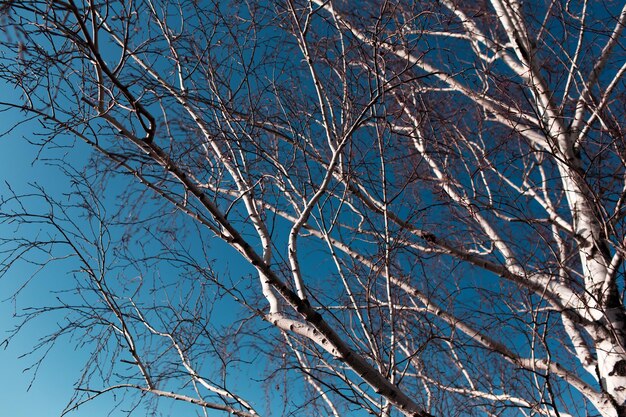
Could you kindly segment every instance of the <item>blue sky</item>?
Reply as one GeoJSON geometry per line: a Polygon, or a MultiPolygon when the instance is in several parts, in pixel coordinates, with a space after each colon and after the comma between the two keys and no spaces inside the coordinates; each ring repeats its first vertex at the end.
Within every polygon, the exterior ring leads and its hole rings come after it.
{"type": "MultiPolygon", "coordinates": [[[[0,402],[3,410],[2,415],[12,417],[51,416],[60,414],[71,396],[73,385],[86,359],[85,352],[74,350],[67,344],[59,344],[52,349],[48,358],[38,370],[37,376],[29,390],[33,375],[33,371],[24,371],[38,359],[38,355],[24,357],[47,331],[55,328],[60,317],[48,314],[25,326],[18,335],[0,349],[0,367],[3,376],[0,380],[0,402]]],[[[31,189],[30,184],[36,184],[45,188],[51,195],[58,196],[68,191],[68,183],[57,167],[49,165],[42,160],[35,161],[39,148],[24,140],[32,137],[38,126],[33,122],[22,125],[8,135],[0,136],[0,195],[7,196],[7,182],[15,192],[23,192],[31,189]]],[[[13,315],[25,308],[44,305],[50,302],[51,291],[60,289],[67,281],[67,273],[61,265],[53,265],[36,275],[34,280],[20,294],[15,303],[8,299],[35,270],[32,266],[20,263],[0,280],[0,293],[2,300],[0,304],[0,340],[4,340],[11,329],[20,322],[13,315]]],[[[86,405],[72,415],[77,417],[88,416],[108,416],[113,404],[107,397],[96,402],[86,405]]],[[[23,115],[16,112],[0,113],[0,125],[6,128],[23,115]]],[[[1,225],[0,233],[4,237],[10,237],[15,231],[14,227],[1,225]]],[[[71,159],[78,158],[79,149],[64,149],[62,154],[71,159]]],[[[15,94],[5,86],[1,89],[4,99],[15,94]]],[[[55,152],[46,152],[41,157],[52,157],[55,152]]],[[[117,417],[121,413],[112,413],[110,417],[117,417]]]]}
{"type": "MultiPolygon", "coordinates": [[[[0,380],[0,402],[3,406],[2,417],[59,416],[72,396],[74,386],[88,360],[91,346],[76,348],[76,341],[65,337],[55,344],[37,371],[36,378],[31,367],[41,356],[45,349],[28,355],[41,339],[57,329],[65,322],[66,311],[43,314],[27,324],[8,344],[4,343],[0,348],[0,367],[3,376],[0,380]]],[[[37,137],[38,124],[31,122],[23,124],[9,134],[0,137],[0,195],[5,197],[10,193],[9,188],[18,194],[32,192],[34,185],[41,187],[52,197],[63,200],[71,188],[67,177],[59,167],[46,161],[62,157],[69,165],[78,166],[84,165],[89,149],[81,142],[74,142],[73,148],[46,148],[38,157],[39,147],[27,142],[37,137]]],[[[42,269],[19,261],[0,280],[0,341],[4,341],[11,330],[22,321],[14,316],[30,308],[54,305],[57,292],[73,288],[75,282],[69,272],[76,266],[66,262],[54,262],[42,269]],[[29,284],[20,290],[17,299],[10,297],[33,275],[29,284]]],[[[67,414],[74,417],[120,417],[128,414],[123,411],[135,402],[122,401],[120,408],[120,395],[106,394],[67,414]]],[[[250,272],[224,243],[211,243],[210,254],[220,260],[219,273],[226,274],[235,281],[245,278],[250,272]]],[[[263,412],[268,405],[262,400],[264,393],[258,391],[259,384],[248,379],[263,371],[264,365],[243,365],[249,367],[240,381],[235,373],[229,380],[263,412]]],[[[193,415],[200,411],[197,407],[165,399],[159,402],[159,412],[163,415],[177,415],[181,413],[193,415]]],[[[229,322],[237,308],[233,301],[227,298],[218,315],[217,322],[229,322]]],[[[22,236],[23,231],[17,231],[13,225],[0,224],[0,236],[7,238],[22,236]]],[[[1,125],[8,126],[24,116],[18,112],[0,113],[1,125]]],[[[176,276],[177,271],[170,265],[159,265],[155,274],[176,276]]],[[[15,93],[6,87],[0,87],[6,99],[15,93]]],[[[138,408],[133,415],[146,415],[146,408],[138,408]]],[[[29,210],[37,211],[44,207],[28,206],[29,210]]],[[[219,416],[220,412],[210,411],[208,415],[219,416]]]]}
{"type": "MultiPolygon", "coordinates": [[[[32,387],[27,391],[33,375],[32,371],[22,372],[40,357],[38,352],[33,356],[19,357],[32,350],[41,337],[50,333],[63,322],[65,312],[46,314],[29,324],[7,345],[0,345],[0,366],[4,377],[0,382],[0,399],[6,417],[58,416],[71,397],[74,384],[89,357],[89,346],[75,350],[76,340],[64,339],[52,349],[47,359],[40,368],[32,387]]],[[[61,198],[70,188],[67,176],[57,167],[46,163],[47,158],[55,159],[62,158],[71,166],[78,167],[85,163],[88,152],[85,145],[68,137],[63,140],[75,145],[61,149],[47,149],[40,160],[33,163],[40,148],[26,142],[37,131],[38,123],[25,123],[9,134],[0,135],[0,196],[8,193],[7,182],[18,193],[28,192],[32,185],[40,186],[51,196],[61,198]]],[[[55,292],[73,287],[72,277],[66,272],[72,269],[67,262],[54,264],[37,274],[31,284],[22,291],[15,304],[9,298],[36,269],[33,265],[18,263],[0,281],[0,331],[0,343],[6,336],[8,331],[20,322],[11,315],[26,308],[48,305],[55,302],[55,292]]],[[[245,286],[249,269],[239,267],[240,259],[222,244],[204,235],[203,244],[210,241],[210,247],[189,242],[195,255],[199,245],[218,261],[217,272],[245,286]]],[[[463,303],[467,302],[468,315],[481,297],[476,288],[488,289],[501,283],[489,280],[482,274],[464,274],[464,282],[444,281],[453,295],[458,290],[457,308],[463,312],[463,303]]],[[[253,363],[241,367],[249,372],[233,373],[234,385],[250,398],[260,411],[281,404],[263,404],[263,393],[251,393],[254,382],[249,382],[262,372],[263,364],[253,363]]],[[[77,417],[124,416],[121,410],[111,412],[120,396],[105,395],[70,414],[77,417]]],[[[310,271],[311,277],[305,277],[308,283],[324,275],[323,267],[308,265],[315,262],[313,254],[324,245],[317,242],[302,250],[303,270],[310,271]]],[[[145,264],[140,271],[174,282],[179,276],[175,265],[157,259],[150,268],[145,264]]],[[[186,405],[172,405],[172,401],[164,400],[159,410],[164,415],[196,415],[198,410],[186,405]]],[[[236,307],[215,307],[220,311],[208,320],[219,330],[224,321],[231,320],[236,307]]],[[[0,132],[22,118],[21,113],[0,113],[0,132]]],[[[15,232],[14,227],[0,224],[0,237],[9,238],[15,232]]],[[[282,386],[296,394],[289,400],[298,401],[300,384],[286,384],[282,386]]],[[[15,98],[15,93],[8,88],[0,86],[4,102],[15,98]]],[[[435,204],[433,194],[425,192],[421,196],[428,205],[435,204]]],[[[127,185],[122,178],[119,183],[123,186],[109,190],[113,198],[127,185]]],[[[212,371],[214,357],[208,354],[204,370],[212,371]]],[[[414,259],[411,251],[406,261],[406,270],[411,270],[414,259]]],[[[163,235],[168,242],[176,242],[176,233],[173,237],[163,235]]],[[[151,243],[160,250],[160,244],[152,242],[142,248],[151,248],[151,243]]],[[[458,277],[464,268],[454,266],[458,277]]],[[[150,213],[151,208],[149,203],[141,208],[150,213]]],[[[122,267],[113,272],[123,274],[126,270],[122,267]]],[[[210,263],[199,254],[200,263],[210,263]]],[[[372,159],[376,158],[376,148],[372,148],[372,159]]],[[[145,414],[144,409],[138,409],[137,415],[145,414]]],[[[486,314],[490,314],[498,309],[487,309],[486,314]]],[[[263,333],[277,336],[278,331],[263,333]]],[[[211,417],[222,414],[210,411],[211,417]]],[[[229,79],[233,83],[238,80],[236,76],[229,79]]],[[[173,222],[174,232],[179,223],[173,222]]],[[[276,246],[285,247],[281,240],[276,246]]],[[[279,230],[282,226],[278,221],[276,226],[279,230]]],[[[370,136],[364,129],[361,134],[370,136]]],[[[169,317],[167,310],[162,317],[169,317]]],[[[432,219],[439,220],[436,213],[432,219]]],[[[181,285],[183,292],[188,288],[181,285]]],[[[277,258],[285,253],[277,253],[277,258]]]]}

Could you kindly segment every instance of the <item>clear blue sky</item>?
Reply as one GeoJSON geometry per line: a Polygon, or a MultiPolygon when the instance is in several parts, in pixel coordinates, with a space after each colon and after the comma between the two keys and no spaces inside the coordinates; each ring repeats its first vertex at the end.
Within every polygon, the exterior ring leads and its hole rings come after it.
{"type": "MultiPolygon", "coordinates": [[[[0,402],[2,410],[0,416],[7,417],[55,416],[61,413],[71,396],[73,385],[81,371],[86,359],[85,352],[68,350],[68,344],[62,343],[52,349],[48,358],[39,369],[37,377],[28,391],[34,372],[23,372],[40,356],[20,357],[31,350],[41,337],[56,327],[60,316],[48,315],[27,325],[8,345],[3,344],[0,350],[0,402]]],[[[37,184],[43,187],[52,195],[58,197],[69,189],[67,181],[57,167],[51,166],[42,161],[33,162],[39,149],[24,139],[32,138],[38,124],[30,122],[0,138],[0,195],[6,196],[8,182],[16,193],[30,190],[29,184],[37,184]]],[[[19,264],[0,280],[0,341],[5,339],[9,330],[20,322],[12,316],[24,308],[50,304],[52,291],[68,284],[67,271],[60,265],[50,267],[38,274],[33,282],[22,291],[15,305],[11,300],[7,300],[34,270],[32,266],[19,264]]],[[[120,412],[109,413],[114,406],[110,397],[103,397],[72,413],[73,417],[123,416],[120,412]]],[[[0,113],[0,128],[5,129],[24,115],[14,113],[0,113]]],[[[14,232],[14,227],[0,225],[0,236],[9,239],[14,232]]],[[[0,93],[5,100],[14,95],[14,91],[0,85],[0,93]]],[[[63,153],[70,159],[78,157],[80,149],[64,149],[63,153]]],[[[50,157],[61,155],[48,152],[42,155],[50,157]]]]}
{"type": "MultiPolygon", "coordinates": [[[[4,343],[0,348],[0,391],[1,417],[59,416],[72,396],[74,386],[89,358],[89,346],[78,349],[74,347],[76,342],[63,337],[52,349],[38,370],[35,378],[32,370],[26,370],[41,356],[41,352],[25,356],[45,336],[57,329],[64,321],[65,311],[56,313],[48,313],[29,323],[8,344],[4,343]]],[[[62,157],[70,164],[76,167],[83,165],[89,150],[83,142],[76,142],[74,148],[54,149],[45,149],[37,161],[38,146],[27,143],[37,137],[38,123],[31,122],[22,125],[7,135],[0,136],[0,196],[6,197],[9,192],[8,183],[15,193],[33,192],[33,185],[41,186],[52,198],[63,199],[63,194],[71,191],[67,176],[57,167],[45,161],[62,157]]],[[[15,265],[0,280],[0,342],[4,341],[10,332],[21,321],[13,315],[21,313],[27,308],[55,305],[56,291],[74,287],[74,281],[68,272],[73,268],[67,263],[53,263],[35,274],[34,279],[21,290],[15,302],[10,298],[38,268],[23,262],[15,265]]],[[[67,414],[72,417],[126,417],[125,411],[131,403],[127,401],[117,408],[121,396],[108,393],[67,414]]],[[[233,251],[225,249],[225,244],[217,244],[212,248],[214,256],[230,260],[220,264],[234,276],[243,276],[249,273],[248,269],[242,267],[233,251]]],[[[164,399],[159,404],[159,415],[195,415],[200,411],[196,406],[164,399]]],[[[254,389],[255,382],[243,381],[233,381],[261,412],[265,411],[264,393],[254,389]]],[[[7,128],[25,116],[16,112],[0,114],[0,126],[7,128]]],[[[16,233],[14,226],[0,224],[0,236],[7,239],[22,233],[16,233]]],[[[9,88],[0,85],[0,92],[7,101],[15,93],[9,88]]],[[[242,375],[252,379],[256,371],[261,372],[262,368],[256,365],[242,375]]],[[[133,415],[146,415],[146,408],[137,408],[133,415]]],[[[214,411],[209,411],[210,416],[220,416],[224,414],[214,411]]],[[[228,311],[222,317],[227,320],[232,312],[228,311]]],[[[37,210],[42,207],[28,207],[29,210],[37,210]]]]}

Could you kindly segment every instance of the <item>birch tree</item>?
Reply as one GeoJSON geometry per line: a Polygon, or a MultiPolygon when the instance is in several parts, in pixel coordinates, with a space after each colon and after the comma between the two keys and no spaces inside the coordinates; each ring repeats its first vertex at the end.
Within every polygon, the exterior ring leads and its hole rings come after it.
{"type": "MultiPolygon", "coordinates": [[[[3,241],[3,270],[45,248],[47,260],[68,256],[76,262],[76,291],[82,302],[58,305],[72,317],[60,333],[80,334],[94,352],[67,411],[110,392],[142,393],[138,400],[177,400],[238,416],[276,415],[276,403],[283,414],[311,415],[446,416],[465,415],[626,416],[626,339],[624,297],[626,150],[624,145],[626,5],[618,1],[529,1],[509,0],[413,2],[317,0],[245,1],[140,0],[128,1],[1,1],[3,37],[0,77],[21,92],[19,100],[3,100],[3,109],[21,109],[24,119],[40,121],[42,153],[54,146],[87,146],[92,153],[63,166],[76,187],[70,200],[55,200],[43,190],[5,194],[0,211],[2,222],[19,225],[16,236],[3,241]],[[255,384],[269,397],[265,406],[232,381],[247,377],[238,364],[251,361],[265,373],[255,384]],[[232,258],[212,255],[213,244],[229,248],[232,258]],[[44,239],[29,228],[34,224],[49,231],[44,239]],[[234,265],[246,272],[227,272],[234,265]]],[[[25,316],[26,321],[47,311],[44,307],[25,316]]]]}

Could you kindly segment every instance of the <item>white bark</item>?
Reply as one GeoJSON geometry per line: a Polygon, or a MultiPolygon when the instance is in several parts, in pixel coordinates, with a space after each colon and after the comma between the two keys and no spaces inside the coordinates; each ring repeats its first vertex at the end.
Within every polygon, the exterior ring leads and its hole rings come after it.
{"type": "MultiPolygon", "coordinates": [[[[45,47],[18,50],[18,70],[2,61],[0,75],[23,87],[26,104],[7,103],[41,119],[45,125],[83,140],[120,170],[168,204],[187,221],[233,248],[258,278],[253,282],[212,276],[216,294],[233,296],[250,314],[240,327],[278,345],[261,349],[269,358],[286,342],[288,347],[269,373],[300,371],[312,394],[336,417],[355,405],[375,415],[425,416],[479,404],[486,415],[501,407],[517,407],[549,416],[577,415],[570,398],[587,400],[580,413],[617,417],[626,413],[626,336],[623,288],[625,163],[622,140],[625,6],[606,23],[592,3],[548,2],[537,19],[520,0],[491,0],[481,7],[463,1],[368,3],[358,12],[338,1],[237,2],[236,17],[193,1],[183,6],[144,0],[107,8],[101,3],[31,1],[24,5],[7,4],[7,18],[35,22],[21,25],[20,38],[45,47]],[[67,103],[58,103],[55,82],[67,103]]],[[[136,303],[131,315],[103,283],[82,247],[71,244],[81,233],[67,234],[52,216],[44,217],[81,261],[81,272],[89,275],[126,353],[130,354],[140,382],[114,385],[245,416],[259,415],[255,404],[202,376],[192,352],[195,345],[176,333],[190,320],[182,315],[157,327],[136,303]],[[196,392],[167,390],[160,386],[152,363],[172,361],[196,392]],[[141,343],[154,337],[169,342],[167,354],[141,343]],[[202,397],[203,392],[225,401],[224,407],[202,397]]],[[[193,261],[196,248],[183,255],[170,246],[171,259],[154,256],[154,265],[174,259],[203,277],[210,258],[193,261]]],[[[19,215],[0,213],[2,221],[33,221],[18,203],[19,215]]],[[[158,312],[174,309],[168,300],[153,309],[158,312]]],[[[212,321],[196,311],[193,320],[208,324],[212,321]]]]}

